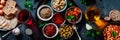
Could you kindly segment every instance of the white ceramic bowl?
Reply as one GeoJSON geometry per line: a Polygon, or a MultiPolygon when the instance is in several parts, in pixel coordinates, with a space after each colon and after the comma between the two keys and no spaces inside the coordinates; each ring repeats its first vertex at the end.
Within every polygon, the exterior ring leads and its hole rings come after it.
{"type": "Polygon", "coordinates": [[[37,12],[37,16],[40,20],[44,21],[48,21],[53,17],[53,11],[51,7],[47,5],[42,5],[38,8],[37,12]],[[46,19],[42,18],[39,14],[39,12],[43,7],[47,7],[51,9],[50,10],[52,11],[52,13],[50,17],[46,19]]]}
{"type": "Polygon", "coordinates": [[[43,35],[47,38],[55,38],[53,37],[57,36],[58,32],[58,28],[57,25],[56,25],[53,23],[49,23],[45,25],[42,29],[42,31],[43,35]],[[54,25],[56,28],[56,33],[52,36],[51,37],[47,36],[44,32],[44,28],[48,25],[50,25],[50,24],[54,25]]]}
{"type": "Polygon", "coordinates": [[[66,4],[65,4],[64,8],[60,10],[56,10],[52,5],[52,4],[54,0],[51,1],[51,6],[53,10],[57,12],[61,12],[65,10],[67,6],[67,0],[64,0],[66,4]]]}

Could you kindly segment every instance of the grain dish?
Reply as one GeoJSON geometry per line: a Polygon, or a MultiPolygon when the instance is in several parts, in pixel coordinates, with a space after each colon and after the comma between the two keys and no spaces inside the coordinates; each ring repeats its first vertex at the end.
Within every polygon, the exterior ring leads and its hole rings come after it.
{"type": "Polygon", "coordinates": [[[37,12],[37,16],[40,20],[45,21],[46,21],[50,20],[53,16],[53,11],[49,5],[42,5],[38,8],[37,12]]]}
{"type": "Polygon", "coordinates": [[[40,12],[40,16],[45,19],[49,18],[51,16],[52,12],[50,9],[51,8],[45,7],[43,8],[42,8],[40,12]]]}

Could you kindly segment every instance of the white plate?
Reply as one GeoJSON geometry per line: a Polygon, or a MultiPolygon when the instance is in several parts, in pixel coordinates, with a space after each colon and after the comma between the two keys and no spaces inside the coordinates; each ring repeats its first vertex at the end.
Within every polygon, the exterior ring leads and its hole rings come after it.
{"type": "Polygon", "coordinates": [[[12,29],[15,28],[18,23],[18,22],[17,18],[12,18],[14,19],[9,20],[10,22],[9,26],[5,27],[0,29],[2,31],[7,31],[12,29]]]}

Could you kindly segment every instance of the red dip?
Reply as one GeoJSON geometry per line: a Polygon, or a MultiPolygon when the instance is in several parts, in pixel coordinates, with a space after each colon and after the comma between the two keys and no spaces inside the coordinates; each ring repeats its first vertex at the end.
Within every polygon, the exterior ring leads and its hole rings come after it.
{"type": "Polygon", "coordinates": [[[55,35],[56,31],[56,27],[54,25],[50,24],[48,25],[46,25],[44,29],[44,33],[48,36],[50,37],[54,35],[55,35]]]}
{"type": "Polygon", "coordinates": [[[58,13],[54,15],[52,21],[57,25],[61,25],[64,21],[65,20],[63,16],[61,15],[63,14],[58,13]]]}

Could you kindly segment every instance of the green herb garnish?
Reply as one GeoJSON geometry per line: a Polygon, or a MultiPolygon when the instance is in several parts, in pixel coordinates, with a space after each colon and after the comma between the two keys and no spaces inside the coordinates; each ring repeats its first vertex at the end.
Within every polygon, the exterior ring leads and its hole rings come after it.
{"type": "Polygon", "coordinates": [[[92,37],[94,38],[95,37],[95,33],[92,32],[92,37]]]}
{"type": "Polygon", "coordinates": [[[67,16],[67,20],[68,19],[72,20],[76,17],[72,15],[71,16],[67,16]]]}
{"type": "Polygon", "coordinates": [[[32,1],[27,0],[24,2],[24,6],[29,10],[33,9],[32,8],[32,1]]]}
{"type": "Polygon", "coordinates": [[[68,2],[68,5],[71,6],[74,4],[72,2],[68,2]]]}
{"type": "Polygon", "coordinates": [[[85,4],[87,4],[87,0],[80,0],[80,3],[85,4]]]}
{"type": "Polygon", "coordinates": [[[86,32],[85,34],[86,36],[90,36],[91,35],[90,32],[86,32]]]}
{"type": "Polygon", "coordinates": [[[112,36],[115,36],[113,37],[117,36],[117,33],[113,31],[112,34],[112,36]]]}
{"type": "Polygon", "coordinates": [[[96,36],[100,36],[100,32],[95,30],[96,29],[91,29],[93,30],[90,30],[84,34],[87,36],[91,36],[93,38],[98,37],[96,36]]]}
{"type": "Polygon", "coordinates": [[[58,36],[57,35],[56,40],[60,40],[60,37],[58,36]]]}
{"type": "Polygon", "coordinates": [[[97,31],[96,34],[97,35],[99,36],[100,34],[101,33],[97,31]]]}
{"type": "Polygon", "coordinates": [[[43,22],[39,24],[39,28],[41,28],[45,26],[46,23],[47,25],[47,22],[43,22]]]}

